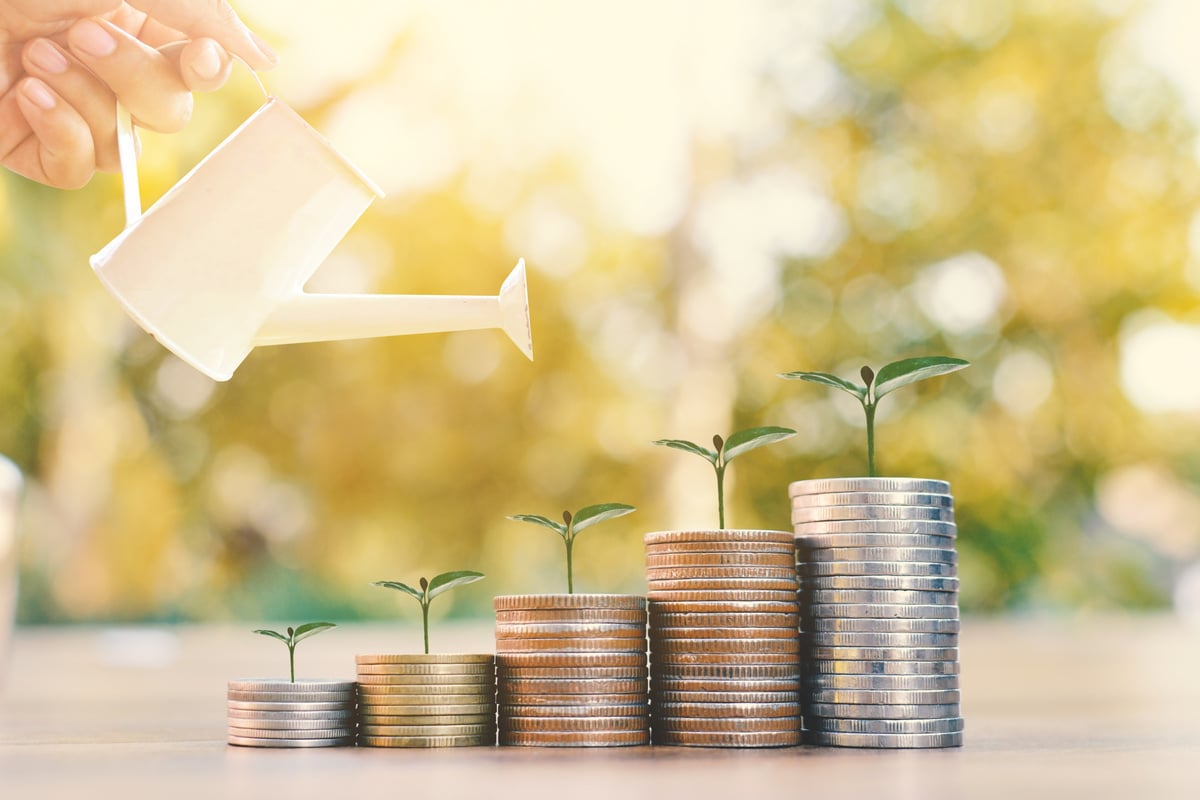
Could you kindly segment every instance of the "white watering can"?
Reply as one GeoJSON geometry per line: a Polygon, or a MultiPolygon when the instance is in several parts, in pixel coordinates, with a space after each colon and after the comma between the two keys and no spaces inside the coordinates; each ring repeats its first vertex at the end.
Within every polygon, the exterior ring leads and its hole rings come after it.
{"type": "Polygon", "coordinates": [[[265,104],[143,214],[138,187],[135,143],[129,113],[118,107],[118,136],[127,221],[125,231],[90,259],[96,275],[134,320],[180,358],[215,380],[227,381],[255,346],[501,327],[529,359],[533,360],[524,261],[519,261],[495,296],[363,295],[305,293],[306,282],[381,190],[290,108],[270,96],[265,104]]]}

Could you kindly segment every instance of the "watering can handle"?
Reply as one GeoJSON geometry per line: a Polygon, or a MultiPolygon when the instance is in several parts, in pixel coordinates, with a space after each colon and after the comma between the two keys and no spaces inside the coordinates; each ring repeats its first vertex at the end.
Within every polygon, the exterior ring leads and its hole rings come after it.
{"type": "MultiPolygon", "coordinates": [[[[142,217],[142,210],[139,181],[137,169],[137,150],[131,114],[117,100],[116,106],[117,140],[120,170],[122,176],[126,222],[126,228],[130,227],[142,217]]],[[[257,83],[265,98],[269,99],[270,95],[258,74],[239,56],[231,54],[232,59],[243,64],[257,83]]],[[[158,47],[158,52],[163,53],[189,44],[187,40],[181,40],[158,47]]]]}

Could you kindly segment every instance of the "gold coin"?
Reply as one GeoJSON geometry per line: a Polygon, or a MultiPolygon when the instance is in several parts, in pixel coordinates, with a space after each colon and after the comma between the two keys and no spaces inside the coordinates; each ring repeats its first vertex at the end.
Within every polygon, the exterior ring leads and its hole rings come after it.
{"type": "Polygon", "coordinates": [[[780,542],[722,542],[714,541],[676,542],[664,544],[646,544],[645,549],[647,556],[679,556],[724,554],[769,555],[774,556],[783,555],[794,557],[795,551],[794,534],[793,540],[786,543],[780,542]]]}
{"type": "Polygon", "coordinates": [[[433,674],[360,676],[359,689],[360,694],[365,686],[374,692],[391,691],[395,693],[407,693],[398,687],[410,687],[425,688],[430,691],[440,691],[442,686],[474,686],[483,687],[493,684],[496,676],[493,672],[472,675],[454,674],[437,675],[433,674]]]}
{"type": "Polygon", "coordinates": [[[495,736],[495,726],[491,724],[457,725],[386,725],[363,724],[359,726],[359,736],[481,736],[495,736]]]}
{"type": "MultiPolygon", "coordinates": [[[[648,597],[657,598],[669,593],[705,592],[710,593],[718,591],[757,592],[776,592],[787,594],[794,593],[798,587],[795,575],[790,574],[775,578],[706,578],[684,579],[657,579],[652,576],[648,579],[648,597]]],[[[784,599],[783,597],[769,599],[784,599]]]]}
{"type": "Polygon", "coordinates": [[[699,732],[677,731],[655,729],[654,738],[655,744],[675,746],[689,746],[731,748],[772,747],[786,747],[797,746],[802,742],[800,729],[776,732],[745,733],[737,732],[699,732]]]}
{"type": "Polygon", "coordinates": [[[595,609],[610,609],[641,610],[645,609],[645,598],[640,596],[613,594],[551,594],[547,595],[518,595],[498,596],[494,598],[494,610],[499,611],[590,608],[595,609]]]}
{"type": "Polygon", "coordinates": [[[485,735],[445,736],[360,736],[358,741],[361,746],[374,747],[423,748],[446,747],[485,746],[495,746],[495,736],[485,735]]]}
{"type": "Polygon", "coordinates": [[[703,604],[721,604],[731,611],[738,610],[735,604],[754,604],[768,602],[783,604],[791,603],[796,609],[796,586],[793,582],[791,589],[755,590],[747,588],[712,588],[704,590],[696,589],[668,589],[664,587],[655,588],[648,591],[649,603],[660,602],[698,605],[703,604]]]}
{"type": "Polygon", "coordinates": [[[454,664],[474,665],[486,668],[494,663],[494,656],[490,654],[374,654],[370,655],[355,655],[356,665],[431,665],[454,664]]]}
{"type": "Polygon", "coordinates": [[[647,578],[651,586],[678,581],[703,580],[714,580],[719,581],[732,579],[739,580],[757,579],[795,581],[795,563],[784,566],[701,566],[648,568],[646,572],[647,578]]]}
{"type": "Polygon", "coordinates": [[[645,545],[673,544],[684,542],[702,542],[771,543],[781,545],[793,545],[793,533],[783,531],[749,530],[674,530],[672,531],[652,532],[644,535],[645,545]]]}
{"type": "Polygon", "coordinates": [[[758,601],[731,601],[723,599],[712,601],[683,601],[671,599],[653,599],[649,602],[650,616],[653,619],[669,614],[727,614],[750,615],[773,615],[784,614],[794,616],[799,614],[799,604],[796,596],[790,594],[786,600],[758,601]]]}
{"type": "Polygon", "coordinates": [[[421,695],[441,697],[447,695],[472,695],[476,696],[490,694],[494,689],[494,681],[490,675],[486,682],[471,683],[429,684],[368,685],[360,687],[358,696],[383,694],[404,695],[421,695]]]}
{"type": "Polygon", "coordinates": [[[698,552],[675,552],[646,554],[646,565],[648,569],[678,568],[751,567],[775,567],[795,570],[795,555],[790,549],[784,552],[747,552],[739,551],[712,553],[698,552]]]}
{"type": "Polygon", "coordinates": [[[421,726],[440,725],[494,725],[496,716],[493,712],[478,714],[434,715],[394,715],[373,713],[373,709],[360,714],[359,723],[371,725],[417,725],[421,726]]]}
{"type": "Polygon", "coordinates": [[[530,652],[497,654],[497,663],[499,670],[514,667],[569,667],[580,668],[603,667],[620,667],[643,666],[646,662],[645,652],[628,652],[614,653],[606,652],[594,653],[530,652]]]}
{"type": "Polygon", "coordinates": [[[644,638],[646,626],[644,622],[623,624],[589,623],[527,623],[519,624],[498,622],[495,627],[497,639],[506,638],[549,638],[562,639],[585,638],[607,639],[614,638],[644,638]]]}
{"type": "Polygon", "coordinates": [[[561,608],[557,609],[521,610],[496,611],[495,617],[498,624],[568,624],[591,623],[626,624],[645,624],[646,614],[645,609],[622,609],[561,608]]]}
{"type": "MultiPolygon", "coordinates": [[[[370,702],[370,711],[376,715],[448,716],[491,713],[495,708],[494,703],[447,704],[433,704],[424,706],[410,705],[396,705],[386,702],[370,702]]],[[[360,707],[360,713],[367,709],[360,707]]]]}
{"type": "Polygon", "coordinates": [[[406,676],[413,675],[491,675],[494,671],[494,665],[490,662],[486,664],[363,664],[357,665],[357,674],[360,684],[365,676],[392,675],[406,676]]]}
{"type": "Polygon", "coordinates": [[[469,705],[490,702],[493,696],[493,691],[464,694],[431,694],[413,695],[401,694],[397,695],[387,694],[378,695],[366,693],[360,696],[360,704],[401,706],[469,705]]]}
{"type": "MultiPolygon", "coordinates": [[[[398,685],[412,685],[419,682],[412,681],[413,676],[402,675],[364,674],[359,676],[360,693],[363,687],[398,685]]],[[[494,679],[494,675],[488,673],[486,681],[480,681],[480,685],[486,685],[491,683],[494,679]]],[[[455,675],[454,677],[462,679],[463,675],[455,675]]],[[[456,683],[466,681],[453,681],[456,683]]]]}
{"type": "Polygon", "coordinates": [[[500,731],[499,736],[499,743],[503,746],[575,747],[641,746],[651,744],[650,731],[645,731],[591,731],[586,733],[541,731],[537,732],[510,732],[500,731]]]}

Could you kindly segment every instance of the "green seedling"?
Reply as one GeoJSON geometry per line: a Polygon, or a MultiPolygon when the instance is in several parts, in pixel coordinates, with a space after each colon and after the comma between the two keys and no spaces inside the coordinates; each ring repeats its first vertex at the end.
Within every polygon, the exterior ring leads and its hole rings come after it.
{"type": "Polygon", "coordinates": [[[795,435],[796,431],[788,428],[775,426],[764,426],[738,431],[725,439],[715,434],[712,440],[715,449],[710,449],[686,440],[667,439],[654,441],[653,444],[672,448],[698,455],[706,459],[713,467],[716,473],[718,514],[720,530],[725,528],[724,478],[726,470],[730,461],[737,456],[759,447],[783,440],[795,435]]]}
{"type": "Polygon", "coordinates": [[[864,386],[828,373],[799,371],[782,374],[778,377],[790,380],[802,380],[821,384],[842,390],[856,397],[862,405],[866,417],[868,473],[872,478],[876,475],[875,460],[875,416],[879,400],[896,389],[923,380],[956,371],[969,366],[969,362],[955,358],[935,356],[905,359],[888,364],[875,373],[869,366],[863,366],[860,371],[864,386]]]}
{"type": "Polygon", "coordinates": [[[429,654],[429,607],[433,598],[453,588],[475,582],[485,577],[483,573],[463,570],[444,573],[436,576],[432,579],[420,578],[419,582],[420,590],[403,583],[394,581],[376,581],[373,585],[396,590],[413,597],[421,605],[425,654],[429,654]]]}
{"type": "Polygon", "coordinates": [[[606,503],[588,506],[573,514],[565,509],[562,513],[563,522],[560,523],[543,516],[522,514],[508,516],[510,520],[527,522],[551,529],[563,539],[566,550],[566,561],[568,593],[573,593],[573,550],[575,539],[580,532],[601,522],[628,514],[636,510],[632,506],[620,503],[606,503]]]}
{"type": "Polygon", "coordinates": [[[290,626],[286,628],[286,634],[272,630],[262,629],[253,631],[254,633],[274,638],[284,643],[288,647],[289,658],[290,680],[295,683],[294,653],[297,644],[304,639],[308,638],[330,628],[336,627],[335,623],[323,622],[310,622],[294,628],[290,626]]]}

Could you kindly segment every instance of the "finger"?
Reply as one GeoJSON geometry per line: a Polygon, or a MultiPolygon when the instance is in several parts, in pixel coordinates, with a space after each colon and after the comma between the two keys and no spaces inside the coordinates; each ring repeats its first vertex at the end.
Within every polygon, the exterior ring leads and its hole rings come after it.
{"type": "Polygon", "coordinates": [[[78,22],[68,31],[67,39],[71,54],[106,84],[141,127],[166,132],[178,131],[188,122],[192,109],[192,97],[172,61],[164,55],[107,21],[90,19],[78,22]]]}
{"type": "Polygon", "coordinates": [[[16,10],[30,19],[44,23],[88,16],[94,16],[111,12],[120,7],[123,0],[9,0],[9,4],[16,10]]]}
{"type": "Polygon", "coordinates": [[[94,172],[94,147],[87,124],[79,114],[41,80],[29,76],[17,86],[16,101],[32,132],[10,154],[5,163],[13,171],[40,182],[60,188],[79,188],[87,183],[94,172]]]}
{"type": "Polygon", "coordinates": [[[221,88],[228,79],[232,68],[232,59],[215,40],[204,38],[189,41],[179,53],[179,73],[190,90],[194,92],[208,92],[221,88]]]}
{"type": "Polygon", "coordinates": [[[160,23],[183,32],[190,38],[204,37],[214,39],[230,52],[240,56],[254,70],[267,69],[277,64],[278,57],[258,36],[249,30],[225,0],[207,0],[201,3],[190,0],[127,0],[128,4],[144,12],[160,23]]]}
{"type": "Polygon", "coordinates": [[[108,87],[84,66],[50,39],[36,39],[27,43],[22,53],[22,65],[28,74],[40,79],[68,104],[75,109],[88,125],[95,150],[95,165],[99,170],[114,171],[119,168],[116,143],[115,99],[108,87]]]}

